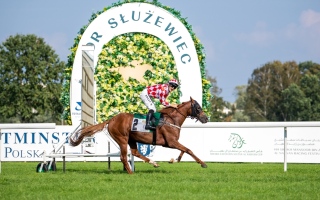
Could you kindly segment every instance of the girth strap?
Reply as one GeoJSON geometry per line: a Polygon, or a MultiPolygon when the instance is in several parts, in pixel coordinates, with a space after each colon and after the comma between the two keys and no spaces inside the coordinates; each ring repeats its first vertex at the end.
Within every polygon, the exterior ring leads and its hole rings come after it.
{"type": "Polygon", "coordinates": [[[156,129],[152,131],[153,133],[153,139],[152,144],[155,145],[156,143],[156,129]]]}

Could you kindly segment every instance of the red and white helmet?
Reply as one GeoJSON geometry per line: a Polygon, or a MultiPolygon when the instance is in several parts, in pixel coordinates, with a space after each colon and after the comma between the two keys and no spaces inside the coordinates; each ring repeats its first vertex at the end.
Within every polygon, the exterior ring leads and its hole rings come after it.
{"type": "Polygon", "coordinates": [[[172,87],[177,88],[179,86],[179,82],[175,79],[171,79],[168,83],[170,84],[168,85],[174,86],[172,87]]]}

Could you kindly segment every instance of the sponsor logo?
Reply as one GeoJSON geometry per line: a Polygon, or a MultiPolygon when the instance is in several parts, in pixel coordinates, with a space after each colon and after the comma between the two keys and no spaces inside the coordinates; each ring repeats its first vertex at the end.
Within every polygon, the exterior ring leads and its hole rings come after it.
{"type": "Polygon", "coordinates": [[[75,110],[77,111],[81,111],[81,102],[76,102],[77,106],[76,104],[75,110]]]}
{"type": "Polygon", "coordinates": [[[235,133],[231,133],[230,137],[229,137],[228,141],[232,143],[232,148],[236,148],[240,149],[244,144],[246,144],[244,139],[239,135],[235,133]]]}
{"type": "Polygon", "coordinates": [[[146,144],[138,143],[137,142],[138,146],[138,150],[141,155],[148,157],[153,157],[153,152],[155,148],[155,146],[146,144]]]}

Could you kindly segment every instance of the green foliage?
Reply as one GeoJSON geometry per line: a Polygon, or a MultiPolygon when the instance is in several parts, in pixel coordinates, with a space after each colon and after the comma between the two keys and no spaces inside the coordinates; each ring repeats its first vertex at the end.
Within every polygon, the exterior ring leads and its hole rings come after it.
{"type": "Polygon", "coordinates": [[[291,84],[289,87],[282,92],[282,99],[280,103],[282,117],[285,121],[299,121],[305,119],[309,115],[310,105],[310,101],[296,84],[291,84]]]}
{"type": "MultiPolygon", "coordinates": [[[[248,85],[246,93],[245,114],[249,115],[252,121],[320,121],[320,65],[309,61],[301,63],[298,66],[294,61],[282,63],[278,61],[274,61],[254,70],[252,77],[248,82],[248,85]]],[[[236,100],[243,103],[243,99],[240,98],[236,100]]]]}
{"type": "Polygon", "coordinates": [[[215,95],[214,94],[211,100],[211,110],[210,108],[211,114],[210,121],[213,122],[220,122],[225,121],[225,119],[227,116],[227,114],[223,113],[224,108],[226,107],[226,103],[224,102],[223,98],[215,95]]]}
{"type": "Polygon", "coordinates": [[[242,86],[237,86],[235,89],[236,97],[237,95],[236,104],[236,108],[239,110],[244,110],[247,99],[247,93],[246,95],[247,86],[245,85],[240,85],[242,86]]]}
{"type": "Polygon", "coordinates": [[[231,122],[250,122],[250,117],[244,114],[245,113],[241,110],[236,110],[232,117],[231,122]]]}
{"type": "Polygon", "coordinates": [[[79,199],[137,199],[141,200],[158,199],[166,199],[170,200],[183,199],[187,200],[202,199],[320,199],[320,193],[316,191],[320,188],[320,180],[318,174],[320,174],[320,167],[316,164],[288,164],[288,172],[283,172],[283,163],[266,163],[262,164],[258,163],[207,163],[208,169],[201,168],[200,165],[194,162],[184,162],[172,164],[165,162],[159,162],[161,168],[153,168],[150,164],[141,162],[135,162],[136,171],[133,175],[129,175],[124,171],[121,162],[111,162],[111,171],[109,171],[107,162],[67,162],[65,174],[62,169],[62,162],[57,162],[57,172],[36,173],[37,162],[3,162],[0,177],[0,199],[64,199],[68,200],[79,199]]]}
{"type": "Polygon", "coordinates": [[[319,76],[306,74],[306,75],[302,77],[300,84],[301,89],[310,103],[309,109],[304,111],[302,114],[302,120],[309,121],[319,121],[320,119],[320,78],[319,76]]]}
{"type": "Polygon", "coordinates": [[[246,105],[247,99],[247,92],[246,94],[247,86],[245,85],[240,85],[242,86],[237,86],[235,89],[235,94],[237,97],[235,104],[235,108],[233,113],[231,121],[234,122],[248,122],[250,121],[250,117],[245,114],[244,110],[246,105]]]}
{"type": "Polygon", "coordinates": [[[44,40],[34,35],[19,35],[11,36],[0,45],[0,117],[0,121],[5,122],[27,123],[34,122],[55,122],[60,119],[62,111],[62,105],[59,101],[62,89],[64,62],[60,62],[58,57],[50,46],[46,44],[44,40]]]}
{"type": "Polygon", "coordinates": [[[320,69],[320,64],[314,63],[310,61],[306,61],[308,62],[303,62],[299,64],[299,69],[301,73],[305,75],[305,74],[312,75],[318,75],[319,77],[320,69]]]}
{"type": "MultiPolygon", "coordinates": [[[[98,122],[102,122],[114,116],[120,112],[139,113],[146,113],[147,109],[139,97],[139,95],[146,86],[161,83],[167,83],[170,79],[174,78],[179,80],[178,72],[175,66],[174,58],[166,44],[162,41],[152,35],[142,33],[138,34],[128,33],[114,38],[104,46],[102,51],[99,56],[99,59],[95,74],[98,91],[97,92],[97,118],[98,122]],[[143,63],[139,63],[139,65],[146,64],[153,66],[151,70],[147,70],[144,75],[144,81],[140,81],[130,77],[130,80],[125,80],[119,72],[119,67],[140,67],[132,65],[131,61],[143,61],[143,63]]],[[[168,95],[168,101],[176,104],[180,103],[179,98],[181,95],[179,88],[168,95]]],[[[158,111],[161,108],[160,101],[156,100],[154,101],[158,111]]]]}
{"type": "Polygon", "coordinates": [[[229,121],[228,118],[232,113],[224,113],[224,109],[226,108],[230,108],[231,107],[227,102],[223,100],[223,98],[219,96],[222,91],[222,89],[218,87],[216,78],[212,78],[211,76],[207,76],[208,81],[210,81],[210,85],[211,87],[209,88],[211,93],[210,105],[209,110],[211,115],[210,120],[212,122],[216,122],[229,121]]]}
{"type": "Polygon", "coordinates": [[[261,67],[254,70],[251,77],[248,82],[247,93],[247,101],[245,107],[245,112],[251,119],[251,121],[283,121],[283,111],[279,105],[282,97],[281,93],[292,84],[294,83],[298,84],[301,75],[299,69],[298,65],[294,62],[287,62],[282,64],[280,61],[273,61],[275,62],[270,62],[261,67]]]}

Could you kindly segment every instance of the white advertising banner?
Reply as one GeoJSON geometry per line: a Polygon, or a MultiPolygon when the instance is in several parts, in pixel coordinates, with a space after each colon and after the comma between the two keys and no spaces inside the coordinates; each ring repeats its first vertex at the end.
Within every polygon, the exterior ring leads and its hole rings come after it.
{"type": "MultiPolygon", "coordinates": [[[[201,128],[187,128],[182,130],[180,142],[195,153],[195,155],[204,161],[211,162],[284,162],[284,128],[201,128]]],[[[287,129],[287,162],[298,163],[320,163],[320,128],[303,128],[293,127],[287,129]]],[[[160,147],[156,147],[153,153],[154,155],[154,160],[168,160],[168,157],[177,158],[180,152],[176,150],[170,150],[160,147]]],[[[190,155],[184,154],[182,161],[193,161],[190,155]]]]}
{"type": "Polygon", "coordinates": [[[43,160],[41,153],[42,154],[44,150],[51,151],[55,145],[66,139],[70,132],[72,132],[73,126],[56,126],[56,129],[5,129],[1,130],[1,155],[2,161],[39,161],[43,160]]]}
{"type": "MultiPolygon", "coordinates": [[[[179,142],[194,152],[197,157],[206,162],[284,162],[284,128],[182,128],[179,142]]],[[[1,161],[43,161],[43,150],[48,154],[61,143],[65,143],[65,153],[72,154],[79,154],[84,153],[96,155],[101,155],[98,157],[67,157],[66,161],[105,161],[109,159],[103,156],[109,152],[114,153],[119,152],[117,145],[107,136],[105,132],[101,132],[96,134],[91,144],[87,143],[82,144],[76,147],[69,146],[66,137],[72,133],[75,127],[71,126],[56,126],[56,129],[30,129],[26,130],[18,129],[9,129],[1,131],[1,161]],[[110,147],[107,146],[110,141],[110,147]]],[[[320,163],[320,127],[305,128],[291,127],[287,129],[287,162],[296,163],[320,163]]],[[[138,144],[140,153],[156,161],[168,161],[172,158],[176,159],[180,153],[180,151],[159,146],[138,144]]],[[[182,161],[195,161],[186,153],[182,156],[182,161]]],[[[112,157],[111,160],[119,161],[119,157],[112,157]]],[[[57,153],[62,153],[62,149],[57,153]]],[[[140,161],[136,157],[135,161],[140,161]]],[[[63,159],[57,158],[58,161],[63,159]]]]}

